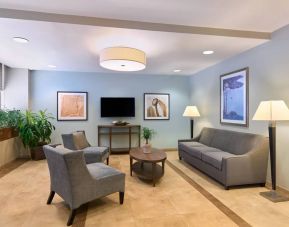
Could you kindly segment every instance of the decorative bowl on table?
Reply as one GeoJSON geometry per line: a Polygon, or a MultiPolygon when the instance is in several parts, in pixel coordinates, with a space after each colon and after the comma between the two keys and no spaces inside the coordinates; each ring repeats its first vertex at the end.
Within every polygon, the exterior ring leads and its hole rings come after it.
{"type": "Polygon", "coordinates": [[[124,126],[130,124],[128,122],[122,121],[113,121],[112,124],[118,126],[124,126]]]}

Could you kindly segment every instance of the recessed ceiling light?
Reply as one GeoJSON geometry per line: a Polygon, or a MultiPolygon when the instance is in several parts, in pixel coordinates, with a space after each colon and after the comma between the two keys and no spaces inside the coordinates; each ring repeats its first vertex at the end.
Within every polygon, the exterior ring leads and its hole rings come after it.
{"type": "Polygon", "coordinates": [[[212,50],[205,50],[207,51],[203,51],[204,56],[205,55],[209,55],[214,53],[214,51],[212,50]]]}
{"type": "Polygon", "coordinates": [[[51,64],[49,64],[48,67],[51,68],[56,68],[56,66],[51,64]]]}
{"type": "Polygon", "coordinates": [[[177,69],[173,70],[173,72],[177,73],[183,71],[180,69],[177,69]]]}
{"type": "Polygon", "coordinates": [[[30,41],[28,39],[21,37],[13,37],[13,41],[17,42],[18,43],[24,43],[22,44],[27,43],[30,41]]]}

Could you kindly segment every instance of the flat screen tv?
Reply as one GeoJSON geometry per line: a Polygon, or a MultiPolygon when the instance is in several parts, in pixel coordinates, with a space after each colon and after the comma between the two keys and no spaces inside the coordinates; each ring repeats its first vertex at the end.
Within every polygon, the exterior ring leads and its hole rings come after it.
{"type": "Polygon", "coordinates": [[[101,117],[135,117],[135,98],[129,97],[101,97],[101,117]]]}

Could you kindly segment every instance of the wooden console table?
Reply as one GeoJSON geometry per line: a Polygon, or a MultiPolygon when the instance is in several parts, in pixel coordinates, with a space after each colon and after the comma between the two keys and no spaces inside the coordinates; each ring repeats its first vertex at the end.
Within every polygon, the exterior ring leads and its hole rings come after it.
{"type": "Polygon", "coordinates": [[[131,144],[132,139],[132,135],[136,135],[138,139],[138,147],[140,147],[141,125],[131,125],[129,124],[124,126],[108,125],[98,125],[98,146],[101,146],[101,140],[102,136],[109,136],[109,147],[110,153],[120,153],[129,152],[132,147],[131,144]],[[128,136],[128,147],[124,148],[112,148],[112,137],[116,135],[121,135],[128,136]]]}

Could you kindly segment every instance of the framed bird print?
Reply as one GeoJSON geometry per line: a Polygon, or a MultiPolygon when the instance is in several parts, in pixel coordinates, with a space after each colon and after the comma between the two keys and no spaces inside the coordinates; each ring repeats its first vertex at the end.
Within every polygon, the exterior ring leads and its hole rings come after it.
{"type": "Polygon", "coordinates": [[[170,95],[166,93],[145,93],[144,96],[144,120],[169,120],[170,118],[170,95]]]}
{"type": "Polygon", "coordinates": [[[249,112],[248,105],[248,93],[249,79],[248,81],[249,68],[246,68],[228,73],[220,76],[220,124],[228,124],[241,126],[248,127],[248,116],[249,112]]]}

